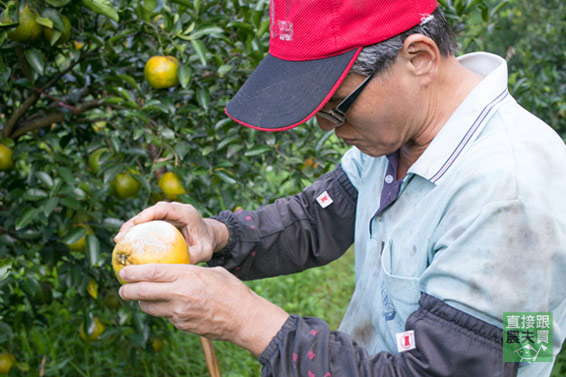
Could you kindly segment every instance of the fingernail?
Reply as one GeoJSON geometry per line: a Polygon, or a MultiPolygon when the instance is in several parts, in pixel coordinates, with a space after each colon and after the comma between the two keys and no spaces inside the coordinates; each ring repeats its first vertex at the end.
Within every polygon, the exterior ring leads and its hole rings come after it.
{"type": "Polygon", "coordinates": [[[119,273],[120,277],[123,279],[125,279],[127,275],[126,270],[125,272],[126,268],[127,267],[125,267],[121,269],[119,273]]]}
{"type": "Polygon", "coordinates": [[[122,233],[120,232],[114,237],[114,241],[117,242],[118,242],[118,241],[120,238],[122,233]]]}
{"type": "Polygon", "coordinates": [[[122,291],[123,287],[120,287],[118,293],[121,298],[122,298],[122,291]]]}

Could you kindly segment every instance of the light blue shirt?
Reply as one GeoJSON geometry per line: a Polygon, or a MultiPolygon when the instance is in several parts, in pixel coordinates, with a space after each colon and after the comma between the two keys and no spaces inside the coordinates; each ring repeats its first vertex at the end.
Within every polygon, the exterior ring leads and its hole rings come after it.
{"type": "MultiPolygon", "coordinates": [[[[358,193],[355,239],[355,258],[356,283],[354,293],[340,328],[351,335],[372,354],[382,351],[397,353],[396,334],[403,332],[407,317],[416,310],[421,291],[433,296],[456,308],[501,328],[504,312],[553,312],[554,354],[558,353],[566,334],[566,148],[563,141],[550,127],[518,105],[507,91],[507,65],[502,58],[486,53],[474,53],[458,58],[461,64],[484,78],[454,113],[419,159],[410,167],[395,201],[377,215],[385,185],[396,183],[394,177],[388,175],[389,162],[387,157],[372,158],[352,147],[343,158],[342,166],[358,193]]],[[[550,376],[552,363],[534,362],[519,368],[519,376],[550,376]]]]}

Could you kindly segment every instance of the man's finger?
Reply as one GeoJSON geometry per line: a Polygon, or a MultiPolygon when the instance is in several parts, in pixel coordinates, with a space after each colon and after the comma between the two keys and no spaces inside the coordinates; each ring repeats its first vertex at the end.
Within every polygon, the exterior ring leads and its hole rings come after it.
{"type": "Polygon", "coordinates": [[[116,243],[120,241],[124,234],[126,234],[128,230],[134,226],[133,222],[133,218],[132,218],[122,224],[118,233],[114,238],[114,242],[116,243]]]}
{"type": "Polygon", "coordinates": [[[136,283],[128,284],[122,286],[119,291],[119,294],[122,299],[129,301],[139,301],[166,302],[171,300],[174,289],[172,288],[170,283],[164,282],[140,282],[136,283]]]}
{"type": "Polygon", "coordinates": [[[168,222],[179,228],[188,225],[189,221],[189,216],[187,216],[188,209],[193,207],[192,206],[175,202],[172,203],[168,202],[160,202],[145,209],[124,223],[121,227],[119,233],[115,236],[114,241],[118,242],[129,229],[136,225],[155,220],[163,220],[168,222]]]}
{"type": "Polygon", "coordinates": [[[128,282],[140,282],[144,281],[163,282],[170,282],[178,279],[181,274],[187,271],[190,265],[184,264],[144,264],[142,265],[135,265],[125,266],[120,272],[120,278],[128,282]]]}
{"type": "Polygon", "coordinates": [[[176,202],[159,202],[151,207],[147,208],[132,218],[134,225],[154,220],[162,220],[167,221],[178,227],[187,225],[188,218],[187,211],[192,206],[176,202]]]}
{"type": "Polygon", "coordinates": [[[169,317],[173,311],[171,307],[172,307],[172,303],[169,301],[139,301],[139,305],[141,310],[146,313],[153,316],[158,317],[169,317]]]}
{"type": "Polygon", "coordinates": [[[114,241],[118,242],[129,229],[136,225],[154,220],[166,220],[176,225],[180,217],[179,211],[173,208],[174,204],[165,202],[160,202],[145,209],[124,223],[122,225],[118,234],[114,237],[114,241]]]}

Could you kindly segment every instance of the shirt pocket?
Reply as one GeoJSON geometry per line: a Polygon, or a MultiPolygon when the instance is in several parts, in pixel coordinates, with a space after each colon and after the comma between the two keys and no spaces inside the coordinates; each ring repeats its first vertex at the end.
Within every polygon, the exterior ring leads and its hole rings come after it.
{"type": "Polygon", "coordinates": [[[384,303],[384,307],[389,307],[389,318],[395,321],[395,331],[404,331],[404,327],[407,317],[415,311],[418,307],[418,303],[421,293],[419,283],[419,276],[406,276],[393,273],[396,269],[395,262],[396,258],[393,258],[394,246],[391,240],[384,241],[382,252],[381,261],[382,297],[384,303]]]}

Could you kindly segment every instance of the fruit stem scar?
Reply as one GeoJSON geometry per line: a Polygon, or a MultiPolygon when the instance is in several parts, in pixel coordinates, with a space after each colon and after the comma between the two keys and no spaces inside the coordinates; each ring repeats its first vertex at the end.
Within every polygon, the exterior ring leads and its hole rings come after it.
{"type": "Polygon", "coordinates": [[[127,256],[124,254],[120,254],[119,257],[119,262],[123,265],[127,264],[126,263],[127,256]]]}

